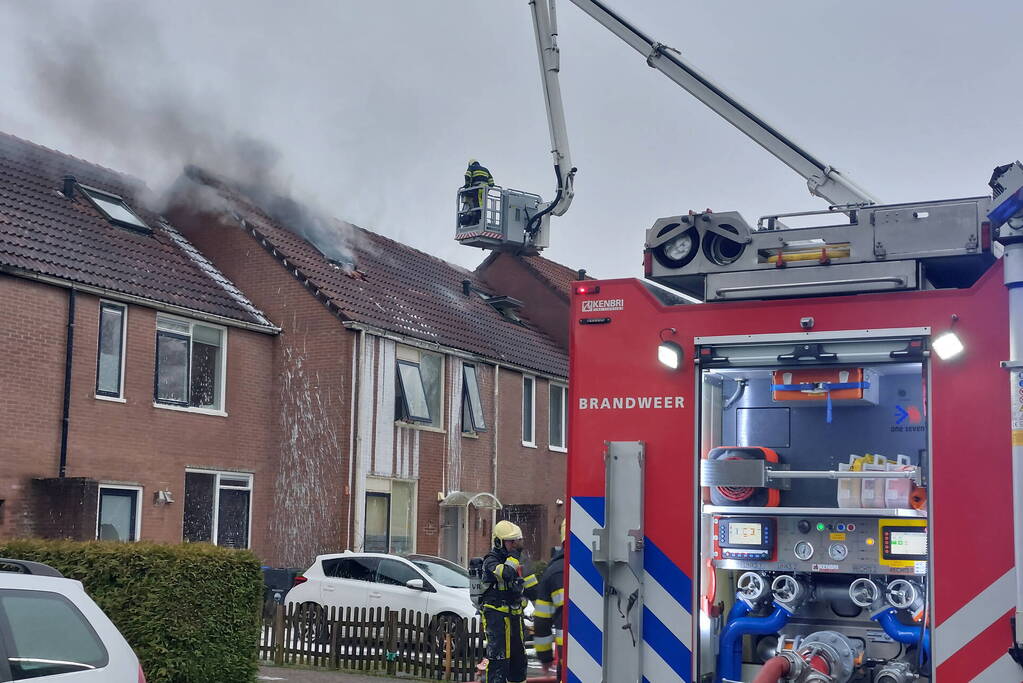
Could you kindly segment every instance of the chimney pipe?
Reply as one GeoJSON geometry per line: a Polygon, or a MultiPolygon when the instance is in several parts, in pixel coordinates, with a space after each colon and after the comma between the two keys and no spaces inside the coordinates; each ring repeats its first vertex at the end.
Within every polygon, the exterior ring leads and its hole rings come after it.
{"type": "Polygon", "coordinates": [[[462,281],[462,286],[464,296],[469,296],[472,290],[471,280],[466,279],[462,281]]]}
{"type": "Polygon", "coordinates": [[[586,279],[586,270],[584,269],[579,269],[577,272],[577,280],[581,281],[586,279]]]}
{"type": "Polygon", "coordinates": [[[76,177],[72,175],[65,175],[63,178],[63,183],[62,194],[68,199],[74,199],[74,189],[77,182],[76,177]]]}

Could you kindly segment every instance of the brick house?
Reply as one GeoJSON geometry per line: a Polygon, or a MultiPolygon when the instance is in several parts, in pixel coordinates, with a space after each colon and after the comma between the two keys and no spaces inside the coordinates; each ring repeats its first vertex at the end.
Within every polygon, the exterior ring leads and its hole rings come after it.
{"type": "Polygon", "coordinates": [[[571,287],[580,280],[591,280],[584,270],[575,270],[537,255],[526,255],[507,252],[492,252],[476,269],[476,274],[489,286],[526,303],[531,314],[531,322],[565,349],[569,349],[569,332],[571,287]]]}
{"type": "Polygon", "coordinates": [[[563,516],[566,459],[567,349],[533,322],[531,310],[473,273],[354,225],[310,228],[294,211],[286,215],[196,169],[189,169],[170,217],[189,239],[283,329],[275,341],[275,387],[281,411],[272,440],[281,452],[283,486],[278,504],[308,510],[309,520],[298,528],[278,530],[288,538],[284,561],[300,565],[317,553],[350,549],[438,554],[460,563],[487,550],[494,519],[511,518],[524,526],[529,557],[546,560],[563,516]]]}
{"type": "Polygon", "coordinates": [[[0,133],[0,379],[6,389],[0,399],[0,537],[31,536],[176,542],[207,541],[235,547],[250,547],[268,559],[274,555],[267,532],[274,499],[277,453],[271,445],[273,347],[278,329],[170,224],[144,207],[142,184],[130,177],[0,133]]]}

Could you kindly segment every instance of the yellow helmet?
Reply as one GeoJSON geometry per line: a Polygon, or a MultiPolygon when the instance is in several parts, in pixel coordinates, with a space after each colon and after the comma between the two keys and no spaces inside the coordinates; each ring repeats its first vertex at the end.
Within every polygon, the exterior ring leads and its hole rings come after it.
{"type": "Polygon", "coordinates": [[[470,158],[468,164],[468,165],[472,166],[471,165],[478,163],[476,159],[472,158],[470,158]]]}
{"type": "Polygon", "coordinates": [[[560,526],[560,537],[561,543],[564,543],[566,538],[566,520],[563,520],[560,526]]]}
{"type": "Polygon", "coordinates": [[[523,537],[521,529],[519,526],[507,520],[501,520],[493,527],[493,535],[495,542],[500,541],[509,541],[522,540],[523,537]]]}

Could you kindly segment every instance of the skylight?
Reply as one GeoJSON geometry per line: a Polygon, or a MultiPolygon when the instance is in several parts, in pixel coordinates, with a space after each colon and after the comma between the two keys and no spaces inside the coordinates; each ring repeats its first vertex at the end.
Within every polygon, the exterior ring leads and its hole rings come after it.
{"type": "Polygon", "coordinates": [[[129,208],[121,197],[88,187],[79,185],[83,192],[92,202],[111,222],[130,228],[146,232],[151,232],[150,228],[129,208]]]}

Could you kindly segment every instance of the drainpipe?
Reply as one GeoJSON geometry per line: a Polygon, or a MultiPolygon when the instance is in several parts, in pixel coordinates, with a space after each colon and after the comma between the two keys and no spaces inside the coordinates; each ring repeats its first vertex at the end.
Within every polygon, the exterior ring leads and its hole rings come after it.
{"type": "MultiPolygon", "coordinates": [[[[499,402],[499,377],[501,368],[500,364],[495,364],[494,379],[493,402],[494,407],[493,416],[493,448],[492,457],[493,479],[493,495],[496,500],[500,500],[498,494],[498,462],[499,440],[499,419],[500,415],[499,402]]],[[[497,509],[493,507],[492,511],[491,528],[496,524],[497,509]]]]}
{"type": "Polygon", "coordinates": [[[76,293],[75,288],[70,288],[68,296],[68,309],[65,356],[63,405],[62,415],[60,456],[58,477],[66,478],[67,468],[67,458],[70,415],[70,403],[73,357],[76,293]]]}
{"type": "Polygon", "coordinates": [[[346,539],[345,547],[352,550],[353,520],[354,474],[355,462],[357,455],[357,440],[359,433],[357,420],[358,414],[357,409],[358,397],[357,390],[359,369],[362,356],[362,344],[365,331],[360,331],[353,349],[351,384],[351,398],[349,432],[349,451],[350,455],[348,485],[348,505],[346,539]]]}
{"type": "Polygon", "coordinates": [[[353,509],[354,499],[358,498],[357,489],[361,486],[357,478],[357,466],[361,451],[361,445],[363,437],[359,424],[361,417],[359,402],[359,394],[363,388],[359,384],[365,354],[366,336],[366,330],[360,330],[357,345],[357,356],[353,376],[353,396],[352,421],[351,428],[355,434],[354,441],[354,446],[350,454],[349,493],[348,509],[349,527],[349,540],[348,547],[352,550],[362,550],[352,546],[352,541],[355,531],[355,522],[353,509]]]}

